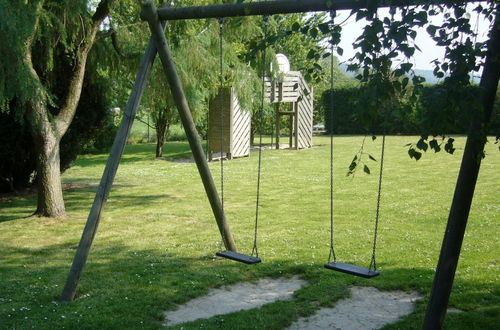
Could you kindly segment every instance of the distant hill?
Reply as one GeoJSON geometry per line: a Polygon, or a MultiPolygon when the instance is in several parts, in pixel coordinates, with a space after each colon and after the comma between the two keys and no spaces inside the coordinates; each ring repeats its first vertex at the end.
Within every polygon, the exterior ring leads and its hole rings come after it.
{"type": "MultiPolygon", "coordinates": [[[[434,84],[438,83],[443,79],[440,79],[434,76],[433,71],[434,70],[419,69],[415,69],[416,74],[425,78],[427,84],[434,84]]],[[[340,67],[345,71],[348,76],[353,77],[357,74],[353,73],[355,72],[347,71],[347,65],[345,64],[340,64],[340,67]]],[[[474,76],[474,82],[479,83],[480,79],[480,77],[476,76],[474,76]]]]}

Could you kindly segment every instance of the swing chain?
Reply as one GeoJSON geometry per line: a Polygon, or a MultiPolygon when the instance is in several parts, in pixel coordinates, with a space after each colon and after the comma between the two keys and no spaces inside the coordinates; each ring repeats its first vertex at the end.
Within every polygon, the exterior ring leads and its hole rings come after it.
{"type": "Polygon", "coordinates": [[[224,17],[218,18],[219,26],[219,66],[220,64],[219,87],[220,121],[220,169],[221,191],[221,199],[222,209],[224,212],[224,172],[223,149],[223,145],[224,137],[223,139],[224,129],[224,124],[223,93],[223,35],[223,31],[224,17]]]}
{"type": "Polygon", "coordinates": [[[372,255],[370,264],[369,269],[372,270],[372,269],[376,271],[376,247],[378,228],[380,213],[381,191],[382,186],[383,172],[384,159],[385,149],[385,139],[386,137],[384,129],[384,134],[382,138],[381,155],[380,170],[379,174],[378,191],[377,200],[376,213],[374,233],[373,247],[372,251],[372,255]]]}
{"type": "MultiPolygon", "coordinates": [[[[336,256],[334,248],[334,190],[333,192],[334,184],[334,171],[333,166],[334,162],[333,151],[333,122],[334,118],[333,103],[334,99],[333,92],[334,85],[333,71],[334,73],[333,67],[334,63],[333,56],[334,47],[333,38],[333,27],[332,30],[332,36],[330,48],[330,110],[329,108],[330,114],[330,248],[328,260],[328,263],[330,263],[333,256],[333,261],[336,262],[336,256]]],[[[330,11],[332,28],[334,23],[335,12],[330,11]]]]}
{"type": "MultiPolygon", "coordinates": [[[[225,213],[224,206],[224,171],[223,150],[223,134],[224,130],[223,97],[222,95],[223,91],[223,41],[223,30],[224,20],[223,16],[218,18],[219,28],[219,84],[220,124],[221,129],[220,132],[220,157],[219,161],[220,165],[220,184],[221,190],[220,195],[222,212],[225,213]]],[[[222,230],[222,237],[223,241],[222,246],[226,240],[225,234],[222,230]]]]}
{"type": "Polygon", "coordinates": [[[265,91],[265,77],[266,67],[267,31],[269,16],[263,16],[264,26],[263,30],[264,34],[264,46],[262,54],[262,75],[261,98],[261,104],[259,112],[259,141],[258,164],[257,186],[256,197],[256,208],[254,230],[254,239],[252,251],[252,257],[254,254],[258,258],[257,238],[258,230],[259,207],[260,203],[260,189],[262,161],[262,149],[263,145],[262,141],[263,131],[263,119],[265,91]]]}

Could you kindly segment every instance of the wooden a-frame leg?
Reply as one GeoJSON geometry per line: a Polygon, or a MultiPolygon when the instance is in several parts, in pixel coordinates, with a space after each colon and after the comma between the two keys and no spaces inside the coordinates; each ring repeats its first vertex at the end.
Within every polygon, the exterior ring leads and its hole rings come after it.
{"type": "Polygon", "coordinates": [[[69,273],[61,296],[61,301],[73,301],[79,281],[88,257],[90,249],[98,227],[101,214],[106,202],[122,156],[136,113],[139,104],[150,75],[151,68],[157,53],[156,47],[154,41],[150,40],[147,48],[141,60],[140,66],[136,77],[133,89],[126,106],[123,118],[117,133],[103,174],[91,209],[78,247],[69,273]]]}
{"type": "Polygon", "coordinates": [[[173,98],[176,105],[195,161],[214,215],[226,249],[237,253],[235,244],[228,224],[225,217],[221,202],[206,159],[204,154],[199,135],[196,129],[184,92],[175,64],[159,20],[157,11],[152,1],[149,1],[142,4],[142,9],[141,17],[147,21],[157,46],[159,56],[172,93],[173,98]]]}

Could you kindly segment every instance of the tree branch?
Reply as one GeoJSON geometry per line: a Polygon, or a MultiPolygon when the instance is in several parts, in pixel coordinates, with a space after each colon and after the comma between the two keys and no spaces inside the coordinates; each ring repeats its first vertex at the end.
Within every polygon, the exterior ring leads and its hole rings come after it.
{"type": "Polygon", "coordinates": [[[38,135],[43,135],[45,131],[45,135],[52,129],[45,104],[47,100],[47,94],[38,74],[33,66],[32,55],[32,47],[39,27],[40,17],[40,13],[43,7],[44,2],[40,0],[35,9],[35,21],[30,35],[26,39],[24,43],[23,57],[22,62],[30,76],[29,83],[33,84],[33,89],[35,93],[28,103],[27,110],[27,116],[32,121],[34,129],[31,134],[38,135]]]}
{"type": "Polygon", "coordinates": [[[100,39],[108,37],[110,37],[112,42],[113,47],[116,52],[120,58],[125,59],[130,59],[137,58],[141,55],[137,54],[127,54],[123,53],[122,48],[121,50],[120,44],[116,30],[112,29],[109,30],[98,34],[97,38],[100,39]]]}
{"type": "Polygon", "coordinates": [[[156,131],[157,127],[152,125],[145,121],[141,118],[137,116],[136,115],[135,120],[136,120],[144,124],[150,128],[153,129],[155,129],[156,131]]]}
{"type": "Polygon", "coordinates": [[[67,95],[60,112],[56,117],[55,120],[56,133],[59,139],[65,134],[75,114],[76,110],[81,94],[85,72],[86,63],[88,58],[88,54],[90,50],[95,42],[97,33],[101,24],[109,14],[111,4],[114,0],[102,0],[97,7],[96,11],[92,18],[92,26],[83,43],[83,46],[77,50],[76,59],[76,63],[74,68],[73,75],[70,81],[67,95]]]}

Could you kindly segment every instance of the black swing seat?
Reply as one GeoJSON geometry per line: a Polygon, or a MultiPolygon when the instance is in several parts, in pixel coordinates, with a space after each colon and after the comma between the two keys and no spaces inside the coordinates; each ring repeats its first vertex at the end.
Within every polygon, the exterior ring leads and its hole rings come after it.
{"type": "Polygon", "coordinates": [[[224,258],[229,259],[247,264],[253,264],[260,263],[262,259],[255,257],[227,250],[225,251],[217,252],[216,255],[224,258]]]}
{"type": "Polygon", "coordinates": [[[365,278],[371,278],[379,275],[379,272],[375,270],[371,270],[366,268],[350,264],[343,263],[337,262],[333,262],[325,264],[325,268],[341,272],[352,275],[359,276],[365,278]]]}

